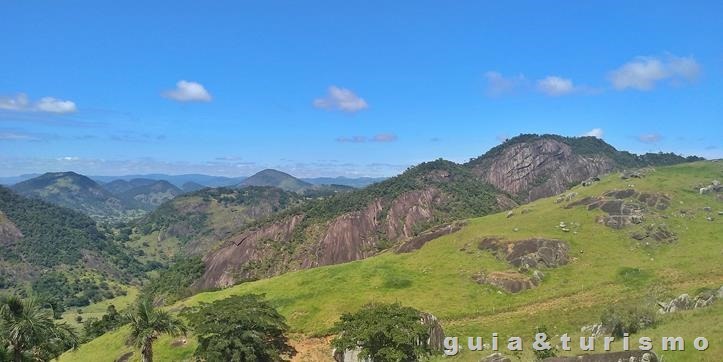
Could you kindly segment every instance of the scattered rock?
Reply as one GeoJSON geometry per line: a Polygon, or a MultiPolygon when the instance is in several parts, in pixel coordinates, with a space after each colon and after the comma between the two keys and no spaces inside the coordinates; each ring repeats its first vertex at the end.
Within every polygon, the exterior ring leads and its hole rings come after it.
{"type": "Polygon", "coordinates": [[[482,250],[486,250],[494,252],[498,257],[523,270],[541,267],[555,268],[568,262],[568,255],[569,247],[567,243],[561,240],[547,239],[531,239],[515,241],[505,241],[494,238],[485,238],[479,243],[478,248],[482,250]]]}
{"type": "Polygon", "coordinates": [[[542,282],[544,278],[544,273],[538,270],[535,270],[532,275],[531,279],[535,285],[538,285],[542,282]]]}
{"type": "Polygon", "coordinates": [[[708,216],[707,215],[706,220],[711,222],[714,221],[714,218],[710,216],[708,216]]]}
{"type": "Polygon", "coordinates": [[[514,212],[512,211],[508,211],[510,212],[507,212],[506,216],[507,218],[511,218],[514,214],[514,212]]]}
{"type": "Polygon", "coordinates": [[[650,224],[652,225],[647,225],[641,230],[635,231],[631,233],[631,237],[636,240],[641,241],[649,237],[653,239],[659,243],[671,243],[677,240],[677,235],[668,229],[667,225],[663,224],[650,224]]]}
{"type": "Polygon", "coordinates": [[[596,182],[600,181],[600,178],[598,177],[591,177],[582,182],[581,185],[585,187],[590,186],[596,182]]]}
{"type": "Polygon", "coordinates": [[[511,358],[506,357],[500,353],[493,353],[493,354],[486,357],[481,360],[480,362],[511,362],[511,358]]]}
{"type": "Polygon", "coordinates": [[[428,242],[442,236],[450,234],[459,230],[467,224],[464,222],[456,222],[454,223],[440,226],[432,229],[402,243],[395,251],[397,253],[407,253],[419,249],[428,242]]]}
{"type": "Polygon", "coordinates": [[[594,325],[590,325],[582,327],[580,331],[584,335],[592,336],[593,337],[597,337],[606,335],[610,335],[610,331],[601,324],[592,324],[594,325]]]}
{"type": "Polygon", "coordinates": [[[702,195],[713,192],[720,192],[723,188],[718,180],[713,180],[710,184],[704,187],[700,187],[699,190],[699,194],[702,195]]]}
{"type": "Polygon", "coordinates": [[[683,294],[666,303],[658,303],[660,308],[659,313],[663,314],[668,313],[672,313],[678,311],[687,310],[691,309],[694,305],[690,298],[688,294],[683,294]]]}
{"type": "Polygon", "coordinates": [[[712,208],[710,207],[703,207],[703,211],[710,212],[712,211],[712,208]]]}
{"type": "Polygon", "coordinates": [[[532,212],[532,209],[526,208],[524,208],[521,212],[521,214],[526,214],[532,212]]]}

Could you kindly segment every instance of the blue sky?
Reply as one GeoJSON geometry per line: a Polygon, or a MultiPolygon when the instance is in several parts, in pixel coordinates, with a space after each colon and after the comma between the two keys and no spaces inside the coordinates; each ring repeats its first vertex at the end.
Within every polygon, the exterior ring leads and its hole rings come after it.
{"type": "Polygon", "coordinates": [[[723,3],[719,1],[674,2],[658,1],[543,2],[429,1],[143,1],[4,1],[0,8],[0,176],[66,170],[98,175],[149,173],[201,173],[239,177],[270,166],[301,176],[390,176],[418,162],[440,158],[461,161],[477,156],[507,137],[522,133],[593,134],[619,148],[636,152],[663,151],[723,158],[723,3]]]}

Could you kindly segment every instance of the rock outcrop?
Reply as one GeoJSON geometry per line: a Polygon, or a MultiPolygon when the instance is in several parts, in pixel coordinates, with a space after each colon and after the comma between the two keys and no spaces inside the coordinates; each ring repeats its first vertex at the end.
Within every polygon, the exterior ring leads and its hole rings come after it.
{"type": "Polygon", "coordinates": [[[473,165],[473,171],[485,180],[500,189],[510,194],[518,196],[521,201],[528,202],[541,198],[555,195],[567,190],[570,186],[609,172],[616,168],[615,162],[607,157],[599,155],[582,155],[575,152],[571,146],[557,139],[541,137],[528,142],[515,143],[501,150],[499,154],[484,158],[473,165]]]}
{"type": "Polygon", "coordinates": [[[315,225],[302,230],[298,227],[307,217],[303,214],[297,214],[255,229],[248,230],[232,238],[223,246],[205,257],[206,271],[194,287],[201,289],[229,286],[238,281],[271,276],[287,271],[343,263],[370,257],[389,246],[400,244],[399,252],[410,251],[439,236],[458,230],[460,226],[443,227],[415,236],[415,229],[432,221],[437,207],[446,201],[446,195],[436,187],[404,193],[389,203],[380,198],[368,204],[364,209],[343,214],[322,225],[315,225]]]}
{"type": "Polygon", "coordinates": [[[478,245],[478,249],[490,251],[497,255],[501,259],[503,259],[522,270],[532,269],[546,267],[551,269],[568,263],[569,244],[561,240],[537,238],[515,241],[508,241],[502,240],[492,237],[486,237],[478,245]]]}
{"type": "Polygon", "coordinates": [[[23,237],[21,232],[6,216],[1,210],[0,213],[0,247],[10,247],[14,245],[17,241],[23,237]]]}

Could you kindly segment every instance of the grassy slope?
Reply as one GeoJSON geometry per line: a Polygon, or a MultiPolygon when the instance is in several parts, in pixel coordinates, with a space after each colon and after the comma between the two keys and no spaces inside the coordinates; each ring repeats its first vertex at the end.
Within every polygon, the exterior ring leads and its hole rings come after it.
{"type": "MultiPolygon", "coordinates": [[[[109,305],[114,305],[118,311],[122,311],[134,302],[140,293],[138,287],[127,287],[126,290],[127,294],[123,296],[118,296],[114,298],[105,300],[80,308],[82,312],[81,315],[85,321],[90,318],[95,318],[100,319],[106,312],[109,305]]],[[[74,327],[79,328],[83,327],[77,323],[76,318],[79,314],[77,312],[77,308],[70,308],[63,313],[62,320],[74,327]]]]}
{"type": "MultiPolygon", "coordinates": [[[[488,336],[493,332],[530,338],[536,325],[545,324],[554,333],[575,333],[581,326],[596,322],[602,310],[612,302],[632,300],[650,295],[652,290],[661,299],[684,293],[693,294],[700,287],[720,287],[723,282],[723,269],[720,265],[723,228],[720,216],[713,222],[706,221],[703,213],[698,210],[692,219],[671,216],[665,223],[680,237],[674,245],[640,249],[628,235],[629,230],[616,231],[593,222],[599,211],[589,212],[582,208],[564,209],[549,198],[526,205],[532,212],[507,219],[503,213],[471,220],[468,226],[459,232],[434,240],[417,252],[399,255],[389,253],[362,261],[286,274],[278,277],[240,285],[224,290],[196,295],[173,306],[174,310],[203,301],[208,302],[236,294],[264,292],[287,318],[294,331],[310,335],[323,335],[342,312],[352,311],[370,301],[396,301],[433,313],[441,319],[447,335],[468,336],[488,336]],[[489,234],[515,239],[537,236],[564,239],[570,243],[573,260],[569,265],[553,270],[545,270],[546,278],[540,287],[514,295],[502,294],[492,287],[476,285],[470,277],[478,271],[513,270],[510,266],[475,248],[476,241],[489,234]],[[652,276],[634,286],[628,285],[616,275],[620,267],[638,267],[652,276]],[[561,221],[580,224],[576,234],[562,232],[555,226],[561,221]],[[465,245],[471,246],[472,253],[460,251],[465,245]]],[[[723,206],[710,195],[699,196],[692,186],[723,178],[723,163],[700,162],[659,169],[645,179],[623,181],[613,174],[591,187],[574,189],[582,197],[633,184],[638,191],[667,192],[672,198],[671,208],[664,212],[669,215],[680,209],[697,210],[705,206],[723,210],[723,206]]],[[[666,357],[666,361],[711,360],[722,354],[721,301],[716,307],[667,317],[660,326],[649,332],[653,335],[673,331],[683,333],[703,333],[712,343],[705,354],[691,350],[666,357]]],[[[114,344],[118,337],[104,336],[81,347],[80,351],[65,356],[69,360],[97,360],[105,355],[111,360],[122,353],[114,344]]],[[[157,353],[175,353],[176,357],[191,356],[193,343],[181,348],[169,347],[168,342],[158,341],[157,353]]],[[[458,360],[476,360],[484,353],[462,353],[458,360]]]]}

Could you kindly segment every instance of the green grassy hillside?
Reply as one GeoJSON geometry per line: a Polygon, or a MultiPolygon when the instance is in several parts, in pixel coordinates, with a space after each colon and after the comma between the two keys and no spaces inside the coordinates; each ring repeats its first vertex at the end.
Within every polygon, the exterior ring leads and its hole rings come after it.
{"type": "MultiPolygon", "coordinates": [[[[397,301],[438,316],[448,336],[488,336],[499,331],[500,336],[519,335],[530,340],[536,326],[545,324],[553,334],[578,335],[582,326],[599,322],[601,313],[610,305],[666,301],[682,293],[694,294],[702,288],[720,288],[723,283],[721,236],[723,232],[723,203],[718,193],[700,195],[697,188],[723,178],[723,162],[698,162],[660,168],[641,179],[623,180],[615,173],[588,187],[579,186],[570,191],[577,193],[572,202],[631,187],[640,193],[663,194],[669,198],[669,208],[646,211],[644,223],[616,230],[595,221],[605,213],[598,209],[589,211],[584,207],[564,208],[569,202],[557,202],[556,197],[542,199],[514,210],[511,218],[504,213],[473,219],[459,232],[433,240],[419,250],[405,254],[386,253],[366,260],[290,273],[278,277],[241,284],[224,290],[199,294],[174,304],[170,309],[177,312],[184,307],[246,293],[264,293],[286,317],[293,330],[306,338],[304,343],[321,340],[311,338],[325,335],[341,313],[353,311],[368,302],[397,301]],[[545,278],[538,287],[515,294],[506,293],[492,286],[479,284],[473,279],[479,272],[516,271],[510,264],[476,247],[480,240],[491,236],[511,241],[539,237],[563,240],[570,244],[569,263],[558,268],[544,270],[545,278]],[[673,243],[634,240],[630,235],[652,224],[665,226],[678,237],[673,243]],[[559,228],[561,221],[570,227],[559,228]]],[[[707,352],[698,352],[689,347],[685,352],[663,352],[666,361],[717,361],[723,353],[723,300],[709,307],[662,316],[659,326],[637,333],[654,337],[670,333],[687,337],[702,335],[712,342],[707,352]]],[[[83,345],[78,351],[63,355],[62,361],[92,361],[111,360],[132,349],[122,344],[126,331],[120,330],[83,345]]],[[[166,339],[160,339],[155,350],[160,361],[191,358],[194,345],[192,335],[186,344],[175,347],[166,339]]],[[[474,361],[490,353],[464,352],[453,360],[474,361]]],[[[530,360],[527,351],[521,358],[530,360]]],[[[660,346],[653,349],[660,354],[660,346]]]]}

